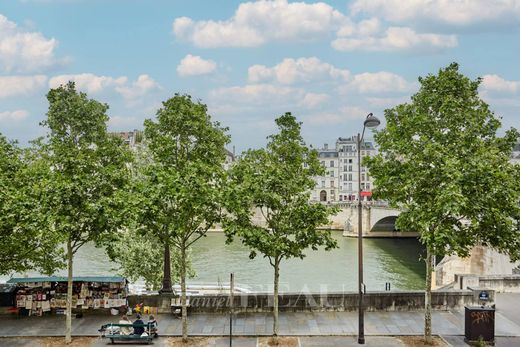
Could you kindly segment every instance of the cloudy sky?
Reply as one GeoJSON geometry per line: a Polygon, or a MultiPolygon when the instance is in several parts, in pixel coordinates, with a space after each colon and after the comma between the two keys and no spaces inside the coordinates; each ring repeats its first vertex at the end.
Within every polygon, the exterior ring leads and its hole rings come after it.
{"type": "Polygon", "coordinates": [[[45,95],[47,90],[71,79],[91,97],[110,104],[110,129],[120,131],[140,129],[144,119],[153,117],[161,102],[177,92],[189,94],[207,104],[214,119],[229,127],[237,151],[266,144],[264,138],[275,130],[273,119],[289,110],[303,122],[304,137],[309,144],[333,143],[337,137],[352,135],[360,130],[363,119],[369,111],[381,117],[384,109],[406,101],[417,89],[417,77],[432,73],[454,61],[460,63],[462,72],[472,78],[483,77],[481,95],[503,119],[504,127],[520,127],[520,0],[367,0],[310,2],[294,2],[283,0],[249,2],[197,0],[2,0],[0,6],[0,133],[24,143],[46,132],[38,123],[45,117],[47,106],[45,95]]]}

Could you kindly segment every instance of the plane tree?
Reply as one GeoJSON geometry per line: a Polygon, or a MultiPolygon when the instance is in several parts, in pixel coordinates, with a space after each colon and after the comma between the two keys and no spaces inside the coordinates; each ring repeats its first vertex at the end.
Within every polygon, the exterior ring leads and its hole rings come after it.
{"type": "Polygon", "coordinates": [[[191,246],[207,233],[212,226],[220,221],[222,213],[222,189],[225,175],[224,166],[226,155],[225,145],[229,142],[228,129],[213,121],[207,111],[207,105],[193,101],[189,95],[176,94],[162,103],[162,107],[157,111],[156,120],[147,119],[144,124],[145,128],[144,136],[149,155],[148,163],[141,168],[133,183],[134,217],[136,227],[149,237],[153,237],[163,248],[163,280],[162,293],[172,293],[171,261],[172,257],[171,250],[178,252],[178,266],[181,287],[182,327],[183,341],[187,340],[188,334],[186,296],[186,278],[189,271],[188,253],[191,246]]]}
{"type": "Polygon", "coordinates": [[[53,234],[49,234],[40,226],[46,221],[47,217],[42,208],[40,202],[44,189],[42,178],[46,171],[37,154],[30,148],[20,148],[16,142],[10,141],[0,134],[0,245],[0,274],[20,273],[30,270],[35,270],[42,273],[51,274],[58,268],[64,265],[61,257],[63,254],[62,249],[58,247],[59,241],[53,234]]]}
{"type": "Polygon", "coordinates": [[[462,257],[468,256],[474,246],[478,244],[491,247],[510,255],[513,260],[520,258],[520,232],[519,228],[520,210],[520,167],[510,163],[510,154],[520,135],[515,129],[510,129],[498,136],[501,125],[500,120],[480,97],[478,91],[481,79],[472,80],[460,73],[458,64],[454,63],[436,73],[419,78],[420,88],[410,102],[385,110],[386,127],[374,135],[379,149],[379,154],[364,161],[374,179],[375,197],[388,200],[391,205],[403,209],[396,222],[399,229],[419,231],[421,242],[426,246],[425,321],[425,341],[431,342],[431,302],[432,274],[435,256],[455,254],[462,257]]]}
{"type": "Polygon", "coordinates": [[[65,247],[68,283],[66,311],[66,342],[71,343],[72,284],[74,256],[81,247],[88,243],[101,245],[105,237],[118,231],[125,223],[120,212],[125,204],[124,195],[120,193],[126,189],[129,179],[129,165],[132,157],[128,148],[121,139],[107,131],[107,123],[109,119],[107,115],[108,106],[93,99],[89,99],[86,94],[76,91],[73,81],[49,91],[47,95],[49,106],[46,119],[41,124],[49,129],[46,140],[38,142],[38,151],[42,161],[46,167],[46,173],[42,177],[43,192],[40,201],[47,218],[40,226],[48,234],[58,238],[65,247]]]}
{"type": "Polygon", "coordinates": [[[301,125],[291,113],[286,113],[275,120],[280,132],[268,137],[269,142],[266,148],[246,151],[230,170],[225,202],[228,214],[223,222],[229,243],[237,236],[245,246],[250,248],[250,259],[260,254],[268,260],[274,271],[273,287],[274,291],[273,302],[273,339],[277,343],[278,329],[278,297],[280,266],[283,260],[293,258],[303,259],[307,249],[315,250],[322,245],[327,250],[338,247],[329,230],[318,230],[319,226],[328,224],[328,217],[338,211],[323,204],[310,202],[310,192],[315,186],[314,177],[325,174],[317,156],[317,151],[308,149],[301,136],[301,125]],[[265,225],[258,222],[254,217],[255,209],[259,210],[265,219],[265,225]]]}

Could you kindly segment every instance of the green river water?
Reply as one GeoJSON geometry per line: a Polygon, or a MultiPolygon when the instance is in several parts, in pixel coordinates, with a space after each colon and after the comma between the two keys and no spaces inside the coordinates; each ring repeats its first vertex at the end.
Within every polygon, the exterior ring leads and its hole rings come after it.
{"type": "MultiPolygon", "coordinates": [[[[307,252],[305,259],[290,259],[282,261],[280,277],[280,291],[288,292],[311,291],[357,291],[357,239],[343,237],[341,231],[334,231],[333,236],[338,242],[339,248],[327,252],[322,249],[307,252]]],[[[193,284],[213,284],[229,282],[229,273],[234,272],[237,285],[255,291],[272,291],[273,271],[267,259],[258,256],[251,261],[248,249],[237,241],[230,245],[225,245],[225,236],[221,233],[210,233],[195,243],[191,254],[196,276],[187,282],[193,284]]],[[[422,289],[424,285],[424,262],[419,259],[423,249],[416,239],[364,239],[364,274],[367,291],[385,290],[385,282],[391,283],[391,289],[422,289]]],[[[78,253],[75,259],[74,276],[97,275],[116,275],[115,265],[109,262],[102,249],[97,249],[91,245],[85,245],[78,253]]],[[[66,270],[58,272],[59,275],[66,275],[66,270]]],[[[6,280],[6,277],[0,277],[0,280],[6,280]]]]}

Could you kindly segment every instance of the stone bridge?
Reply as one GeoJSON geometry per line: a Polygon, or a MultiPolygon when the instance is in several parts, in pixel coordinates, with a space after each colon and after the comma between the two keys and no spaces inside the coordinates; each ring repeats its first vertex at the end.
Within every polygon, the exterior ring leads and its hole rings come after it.
{"type": "MultiPolygon", "coordinates": [[[[401,211],[387,206],[386,204],[377,202],[363,202],[362,207],[362,230],[364,237],[416,237],[418,233],[410,232],[401,232],[396,230],[395,223],[397,217],[401,211]]],[[[358,205],[356,201],[352,203],[343,203],[339,204],[340,212],[336,215],[330,218],[329,228],[333,229],[344,230],[344,236],[358,236],[358,205]]]]}

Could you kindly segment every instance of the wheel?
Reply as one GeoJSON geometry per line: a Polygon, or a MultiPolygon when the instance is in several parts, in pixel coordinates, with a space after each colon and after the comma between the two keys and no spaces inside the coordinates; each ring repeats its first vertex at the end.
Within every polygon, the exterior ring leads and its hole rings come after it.
{"type": "Polygon", "coordinates": [[[111,344],[114,344],[114,339],[112,338],[110,338],[111,344]]]}

